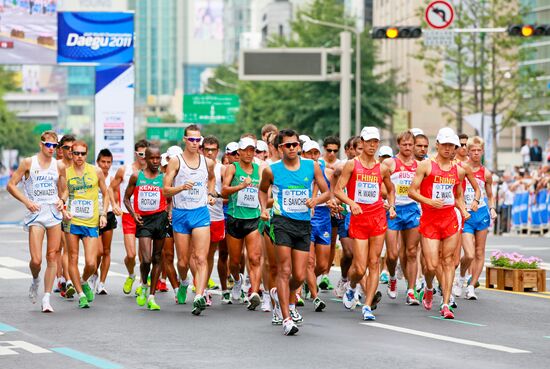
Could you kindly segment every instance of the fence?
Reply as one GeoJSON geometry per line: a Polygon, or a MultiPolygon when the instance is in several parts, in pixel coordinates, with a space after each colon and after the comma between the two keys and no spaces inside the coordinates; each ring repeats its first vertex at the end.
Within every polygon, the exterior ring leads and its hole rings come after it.
{"type": "Polygon", "coordinates": [[[532,194],[528,192],[515,193],[512,209],[512,225],[511,230],[517,232],[522,232],[526,231],[529,234],[533,232],[543,233],[549,230],[550,196],[547,190],[541,190],[536,194],[532,194]]]}

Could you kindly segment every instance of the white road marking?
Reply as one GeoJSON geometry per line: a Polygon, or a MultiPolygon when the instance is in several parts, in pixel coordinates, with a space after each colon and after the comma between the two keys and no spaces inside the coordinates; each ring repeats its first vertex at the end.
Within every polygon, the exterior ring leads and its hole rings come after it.
{"type": "Polygon", "coordinates": [[[359,323],[366,326],[380,328],[402,333],[450,342],[471,346],[479,347],[492,350],[510,353],[530,353],[530,351],[523,350],[500,345],[490,344],[480,342],[476,341],[463,339],[420,331],[396,326],[378,323],[359,323]]]}
{"type": "Polygon", "coordinates": [[[19,259],[14,258],[10,257],[0,257],[0,265],[6,267],[28,267],[28,262],[25,262],[19,259]]]}
{"type": "Polygon", "coordinates": [[[0,341],[0,356],[11,355],[16,355],[20,354],[12,349],[20,349],[35,354],[47,353],[51,353],[51,351],[44,349],[40,347],[24,341],[0,341]]]}
{"type": "Polygon", "coordinates": [[[30,279],[31,275],[14,270],[0,267],[0,279],[30,279]]]}

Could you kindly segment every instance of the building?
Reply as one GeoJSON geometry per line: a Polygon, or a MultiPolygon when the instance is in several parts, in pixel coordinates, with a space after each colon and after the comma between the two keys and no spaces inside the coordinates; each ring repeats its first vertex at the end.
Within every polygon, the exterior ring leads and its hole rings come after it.
{"type": "Polygon", "coordinates": [[[4,94],[3,99],[9,111],[14,112],[18,120],[54,127],[58,127],[59,111],[58,107],[59,99],[59,94],[52,92],[8,92],[4,94]]]}
{"type": "Polygon", "coordinates": [[[243,39],[242,35],[250,32],[251,28],[251,0],[224,0],[223,23],[224,28],[223,53],[223,60],[224,64],[234,64],[238,59],[243,39]]]}

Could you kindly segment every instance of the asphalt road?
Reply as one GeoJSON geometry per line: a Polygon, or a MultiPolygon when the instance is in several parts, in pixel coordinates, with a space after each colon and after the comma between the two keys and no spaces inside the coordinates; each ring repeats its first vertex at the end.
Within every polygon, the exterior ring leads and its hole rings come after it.
{"type": "MultiPolygon", "coordinates": [[[[21,209],[0,195],[1,204],[0,232],[0,368],[57,368],[61,367],[100,368],[175,368],[205,366],[225,368],[281,368],[337,368],[346,367],[369,368],[483,368],[550,368],[550,294],[520,294],[479,289],[479,301],[458,300],[455,321],[440,320],[436,310],[426,311],[420,307],[409,307],[404,304],[405,284],[400,280],[398,300],[391,300],[385,296],[385,286],[381,286],[384,296],[376,313],[377,321],[363,324],[359,311],[347,311],[332,293],[321,294],[328,306],[325,312],[315,313],[310,301],[301,310],[305,321],[296,337],[283,337],[281,326],[271,326],[271,313],[250,312],[242,305],[221,305],[217,294],[212,305],[199,318],[190,314],[191,304],[175,305],[173,292],[159,294],[157,300],[162,308],[160,312],[150,312],[137,306],[133,297],[123,295],[122,289],[125,273],[123,262],[124,253],[121,235],[117,232],[113,245],[113,263],[107,283],[108,296],[98,296],[89,310],[78,310],[76,301],[64,300],[58,296],[52,298],[55,314],[41,314],[39,305],[32,305],[26,297],[30,279],[26,234],[19,227],[7,224],[22,214],[21,209]]],[[[548,238],[506,237],[490,237],[489,248],[516,251],[550,260],[550,242],[548,238]]],[[[335,284],[339,274],[335,267],[330,277],[335,284]]]]}

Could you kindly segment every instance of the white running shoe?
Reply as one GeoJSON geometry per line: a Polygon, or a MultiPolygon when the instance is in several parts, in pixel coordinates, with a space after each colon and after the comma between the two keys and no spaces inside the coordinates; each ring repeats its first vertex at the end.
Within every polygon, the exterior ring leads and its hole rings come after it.
{"type": "Polygon", "coordinates": [[[240,301],[243,281],[244,278],[242,274],[239,274],[239,278],[240,277],[238,281],[235,281],[231,292],[232,294],[232,299],[238,301],[240,301]]]}
{"type": "Polygon", "coordinates": [[[46,313],[50,312],[54,312],[54,310],[50,303],[50,300],[48,296],[44,296],[42,300],[42,312],[46,313]]]}
{"type": "Polygon", "coordinates": [[[255,310],[261,303],[262,302],[260,297],[258,293],[254,292],[249,296],[247,309],[250,310],[255,310]]]}
{"type": "Polygon", "coordinates": [[[91,290],[95,292],[97,287],[98,279],[98,275],[93,274],[88,280],[88,285],[90,286],[91,290]]]}
{"type": "Polygon", "coordinates": [[[349,286],[348,285],[346,292],[343,297],[342,301],[344,305],[347,309],[354,309],[357,305],[358,302],[356,298],[356,292],[349,286]]]}
{"type": "Polygon", "coordinates": [[[348,281],[345,281],[341,278],[340,278],[335,289],[334,290],[336,297],[341,298],[342,298],[346,291],[346,282],[348,281]]]}
{"type": "Polygon", "coordinates": [[[40,283],[40,279],[37,279],[36,282],[33,278],[33,281],[30,286],[28,296],[31,302],[34,304],[37,302],[38,292],[38,288],[40,283]]]}
{"type": "Polygon", "coordinates": [[[289,310],[290,315],[294,323],[298,324],[298,325],[303,323],[303,318],[295,306],[293,309],[291,307],[289,310]]]}
{"type": "Polygon", "coordinates": [[[295,323],[294,322],[291,318],[287,318],[282,322],[283,326],[283,331],[284,335],[289,336],[291,336],[297,333],[299,330],[295,323]]]}
{"type": "Polygon", "coordinates": [[[100,295],[106,295],[108,294],[104,284],[100,282],[97,285],[97,294],[100,295]]]}
{"type": "Polygon", "coordinates": [[[268,292],[267,291],[263,291],[262,296],[262,301],[261,310],[265,312],[270,312],[271,310],[271,299],[268,292]]]}
{"type": "Polygon", "coordinates": [[[396,299],[398,294],[397,287],[397,277],[392,279],[391,276],[388,284],[387,287],[387,295],[392,299],[396,299]]]}
{"type": "Polygon", "coordinates": [[[275,316],[276,315],[279,320],[282,321],[283,319],[282,313],[280,308],[278,296],[277,291],[277,290],[275,287],[270,290],[270,295],[274,302],[274,306],[273,311],[275,316]]]}
{"type": "Polygon", "coordinates": [[[476,300],[478,299],[476,294],[475,293],[475,289],[473,285],[468,285],[466,289],[465,298],[465,299],[472,300],[476,300]]]}
{"type": "Polygon", "coordinates": [[[452,292],[455,296],[459,297],[462,295],[462,291],[464,283],[464,278],[457,276],[455,279],[454,284],[453,282],[452,292]]]}

